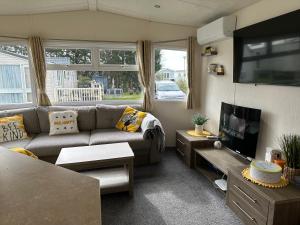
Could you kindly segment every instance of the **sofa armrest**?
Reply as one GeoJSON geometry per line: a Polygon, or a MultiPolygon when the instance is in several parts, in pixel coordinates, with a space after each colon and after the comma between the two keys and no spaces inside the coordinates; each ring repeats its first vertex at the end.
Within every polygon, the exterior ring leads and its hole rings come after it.
{"type": "Polygon", "coordinates": [[[143,134],[143,138],[146,139],[151,139],[151,140],[150,164],[151,163],[159,162],[161,157],[160,156],[165,147],[165,135],[164,130],[159,120],[151,114],[149,112],[146,117],[144,119],[141,125],[141,129],[143,134]]]}
{"type": "Polygon", "coordinates": [[[164,134],[163,128],[159,120],[151,114],[149,113],[147,113],[147,115],[143,120],[141,126],[141,130],[143,134],[147,133],[147,131],[150,131],[158,128],[159,127],[162,131],[164,134]]]}

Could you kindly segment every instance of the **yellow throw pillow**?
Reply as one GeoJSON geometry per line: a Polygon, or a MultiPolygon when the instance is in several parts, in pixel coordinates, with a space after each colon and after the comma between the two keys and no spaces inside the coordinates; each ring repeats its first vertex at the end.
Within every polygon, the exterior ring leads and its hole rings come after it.
{"type": "Polygon", "coordinates": [[[17,147],[12,147],[14,148],[10,148],[10,150],[16,152],[29,156],[33,158],[38,159],[38,157],[31,152],[23,148],[17,147]]]}
{"type": "Polygon", "coordinates": [[[135,109],[128,106],[127,107],[123,113],[123,114],[117,124],[116,123],[116,128],[117,128],[124,131],[132,132],[136,132],[139,128],[143,120],[147,114],[147,113],[139,111],[135,109]]]}
{"type": "Polygon", "coordinates": [[[16,115],[8,117],[4,117],[0,118],[0,142],[5,142],[23,139],[26,139],[28,136],[25,130],[24,124],[23,121],[23,115],[21,114],[17,115],[16,115]]]}

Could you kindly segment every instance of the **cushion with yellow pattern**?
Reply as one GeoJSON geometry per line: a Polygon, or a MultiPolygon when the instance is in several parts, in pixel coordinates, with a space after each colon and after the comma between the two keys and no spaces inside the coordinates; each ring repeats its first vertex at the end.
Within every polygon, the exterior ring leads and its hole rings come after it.
{"type": "Polygon", "coordinates": [[[143,120],[147,114],[147,113],[139,111],[135,109],[128,106],[127,106],[123,113],[123,114],[120,119],[116,125],[116,129],[117,128],[124,131],[131,132],[136,132],[140,127],[143,120]]]}
{"type": "Polygon", "coordinates": [[[13,141],[17,140],[26,139],[28,136],[25,129],[23,119],[23,115],[21,114],[17,114],[19,115],[16,115],[8,117],[4,117],[0,118],[0,142],[4,142],[13,141]]]}
{"type": "Polygon", "coordinates": [[[49,135],[67,134],[74,133],[79,133],[77,121],[78,113],[77,111],[68,110],[66,111],[57,111],[49,112],[49,114],[50,130],[49,135]]]}
{"type": "Polygon", "coordinates": [[[25,149],[20,147],[12,147],[14,148],[10,148],[10,150],[16,152],[29,156],[33,158],[38,159],[38,157],[34,154],[28,150],[25,149]]]}

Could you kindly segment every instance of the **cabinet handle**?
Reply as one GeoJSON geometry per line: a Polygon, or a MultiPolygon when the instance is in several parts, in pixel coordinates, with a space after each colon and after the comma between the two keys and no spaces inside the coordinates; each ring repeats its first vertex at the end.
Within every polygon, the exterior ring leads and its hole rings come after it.
{"type": "Polygon", "coordinates": [[[254,203],[257,203],[257,201],[258,200],[254,199],[245,192],[239,187],[236,185],[233,186],[237,189],[251,201],[254,203]]]}
{"type": "Polygon", "coordinates": [[[239,210],[245,215],[253,222],[256,223],[256,222],[255,218],[251,217],[245,210],[241,208],[239,204],[233,200],[232,201],[239,210]]]}
{"type": "Polygon", "coordinates": [[[176,140],[183,145],[185,145],[185,143],[178,139],[176,140]]]}
{"type": "Polygon", "coordinates": [[[181,155],[184,157],[185,156],[184,152],[182,152],[178,147],[177,150],[180,154],[181,155]]]}

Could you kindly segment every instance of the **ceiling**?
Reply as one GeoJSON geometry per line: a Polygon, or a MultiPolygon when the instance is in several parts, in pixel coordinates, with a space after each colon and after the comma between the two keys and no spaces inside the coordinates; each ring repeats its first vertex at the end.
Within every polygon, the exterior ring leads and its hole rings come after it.
{"type": "Polygon", "coordinates": [[[198,26],[211,21],[219,17],[230,14],[233,12],[259,1],[260,0],[20,0],[0,0],[0,15],[14,15],[35,14],[55,12],[70,11],[80,10],[103,11],[114,13],[127,16],[149,20],[151,21],[183,25],[198,26]]]}

